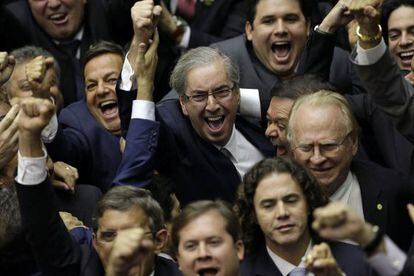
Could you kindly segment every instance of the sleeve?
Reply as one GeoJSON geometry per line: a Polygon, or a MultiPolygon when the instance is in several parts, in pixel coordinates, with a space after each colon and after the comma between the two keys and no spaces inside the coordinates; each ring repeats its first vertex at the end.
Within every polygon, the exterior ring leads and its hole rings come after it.
{"type": "Polygon", "coordinates": [[[385,249],[386,253],[379,253],[369,257],[368,261],[372,268],[376,270],[379,275],[390,276],[394,276],[399,275],[403,268],[405,262],[407,258],[404,252],[402,252],[386,235],[384,238],[385,249]]]}

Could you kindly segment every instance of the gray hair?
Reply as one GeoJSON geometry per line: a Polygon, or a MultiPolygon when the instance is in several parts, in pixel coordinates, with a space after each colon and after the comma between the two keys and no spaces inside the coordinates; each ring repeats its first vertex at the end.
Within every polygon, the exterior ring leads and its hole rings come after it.
{"type": "Polygon", "coordinates": [[[154,236],[160,230],[164,227],[164,218],[162,209],[157,201],[152,196],[151,192],[144,189],[131,186],[117,186],[107,192],[98,203],[93,218],[93,226],[95,233],[98,229],[98,221],[103,215],[106,210],[128,211],[134,208],[138,208],[142,209],[147,217],[151,231],[154,236]]]}
{"type": "Polygon", "coordinates": [[[199,47],[190,50],[181,57],[174,68],[170,78],[170,86],[181,96],[185,93],[187,86],[187,76],[189,71],[196,68],[207,66],[219,61],[225,65],[228,76],[235,86],[235,88],[238,88],[240,79],[239,70],[238,66],[227,56],[215,48],[207,47],[199,47]]]}

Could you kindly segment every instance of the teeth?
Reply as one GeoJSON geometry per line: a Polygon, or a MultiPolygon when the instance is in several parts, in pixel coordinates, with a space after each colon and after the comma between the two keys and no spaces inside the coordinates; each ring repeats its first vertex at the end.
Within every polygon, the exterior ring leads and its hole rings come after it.
{"type": "Polygon", "coordinates": [[[213,117],[208,117],[207,120],[209,121],[213,121],[211,122],[215,121],[218,121],[222,119],[222,116],[217,116],[213,117]]]}
{"type": "Polygon", "coordinates": [[[63,16],[64,18],[64,14],[54,14],[49,17],[51,20],[57,20],[62,18],[63,16]]]}
{"type": "Polygon", "coordinates": [[[113,100],[112,101],[108,101],[104,102],[99,105],[101,109],[102,108],[106,106],[111,105],[117,102],[113,100]]]}
{"type": "Polygon", "coordinates": [[[409,57],[414,55],[414,52],[406,52],[404,53],[400,53],[400,56],[403,57],[409,57]]]}
{"type": "Polygon", "coordinates": [[[284,45],[288,45],[291,43],[287,42],[274,42],[273,45],[278,45],[276,46],[284,45]]]}

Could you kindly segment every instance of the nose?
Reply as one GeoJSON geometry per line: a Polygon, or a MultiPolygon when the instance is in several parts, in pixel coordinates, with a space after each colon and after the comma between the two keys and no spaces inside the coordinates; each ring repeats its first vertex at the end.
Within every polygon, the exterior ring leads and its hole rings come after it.
{"type": "Polygon", "coordinates": [[[413,42],[413,36],[404,31],[401,36],[400,45],[402,47],[410,46],[413,42]]]}
{"type": "Polygon", "coordinates": [[[209,253],[206,243],[203,243],[203,242],[199,244],[198,251],[198,258],[205,258],[209,256],[209,253]]]}
{"type": "Polygon", "coordinates": [[[206,110],[210,112],[214,112],[218,110],[220,107],[219,103],[218,102],[213,95],[210,94],[209,96],[208,94],[206,106],[206,110]]]}
{"type": "Polygon", "coordinates": [[[277,34],[285,34],[287,33],[285,24],[283,20],[284,19],[280,19],[275,22],[275,24],[274,33],[277,34]]]}
{"type": "Polygon", "coordinates": [[[310,162],[315,165],[318,165],[324,162],[326,159],[321,153],[319,147],[320,146],[315,146],[314,149],[312,156],[310,158],[310,162]]]}
{"type": "Polygon", "coordinates": [[[48,0],[48,7],[51,8],[55,8],[60,6],[61,2],[61,0],[48,0]]]}
{"type": "Polygon", "coordinates": [[[269,122],[265,132],[266,137],[271,138],[277,138],[278,136],[278,129],[275,123],[269,122]]]}
{"type": "Polygon", "coordinates": [[[280,219],[285,219],[289,217],[289,214],[287,209],[283,201],[279,201],[277,204],[277,218],[280,219]]]}
{"type": "Polygon", "coordinates": [[[98,96],[104,96],[109,93],[109,89],[105,84],[103,81],[99,81],[98,84],[97,90],[96,91],[98,96]]]}

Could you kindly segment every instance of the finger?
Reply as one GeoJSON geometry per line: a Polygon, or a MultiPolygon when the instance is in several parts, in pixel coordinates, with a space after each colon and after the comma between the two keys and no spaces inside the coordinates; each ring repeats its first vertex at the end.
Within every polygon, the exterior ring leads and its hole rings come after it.
{"type": "Polygon", "coordinates": [[[412,204],[408,204],[407,206],[409,214],[410,217],[413,223],[414,223],[414,205],[412,204]]]}
{"type": "Polygon", "coordinates": [[[52,182],[52,186],[58,189],[69,191],[70,191],[70,187],[64,182],[57,180],[53,180],[52,182]]]}
{"type": "Polygon", "coordinates": [[[0,123],[0,132],[1,132],[8,128],[14,121],[14,120],[19,112],[20,108],[19,105],[13,105],[6,115],[0,123]]]}
{"type": "Polygon", "coordinates": [[[145,58],[148,62],[148,60],[152,60],[153,58],[157,56],[157,50],[159,42],[159,37],[157,29],[156,30],[154,33],[154,37],[153,41],[147,51],[145,55],[145,58]]]}
{"type": "Polygon", "coordinates": [[[158,5],[153,8],[153,24],[155,28],[158,24],[160,17],[162,13],[162,7],[159,5],[158,5]]]}
{"type": "Polygon", "coordinates": [[[7,66],[8,60],[7,56],[8,56],[7,52],[0,52],[0,71],[1,71],[7,66]]]}

